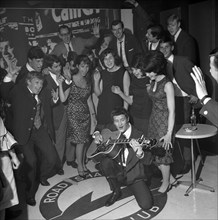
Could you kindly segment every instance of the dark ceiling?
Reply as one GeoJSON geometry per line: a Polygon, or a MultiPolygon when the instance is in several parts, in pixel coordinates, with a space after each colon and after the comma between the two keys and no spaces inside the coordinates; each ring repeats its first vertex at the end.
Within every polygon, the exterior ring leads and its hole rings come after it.
{"type": "MultiPolygon", "coordinates": [[[[125,3],[125,0],[40,0],[36,1],[30,0],[1,0],[0,7],[9,7],[30,8],[119,8],[117,9],[126,8],[131,8],[130,4],[125,3]]],[[[173,0],[175,1],[169,0],[138,0],[139,3],[143,6],[152,7],[150,8],[157,7],[160,9],[165,8],[169,8],[173,5],[174,6],[175,5],[179,6],[181,4],[190,4],[202,1],[200,0],[173,0]]]]}

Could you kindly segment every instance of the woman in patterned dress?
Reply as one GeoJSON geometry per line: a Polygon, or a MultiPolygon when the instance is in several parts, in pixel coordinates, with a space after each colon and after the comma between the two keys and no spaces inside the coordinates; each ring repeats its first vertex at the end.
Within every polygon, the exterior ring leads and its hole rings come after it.
{"type": "Polygon", "coordinates": [[[171,189],[170,178],[170,165],[173,161],[171,150],[173,146],[174,135],[175,113],[175,105],[174,90],[172,82],[166,77],[166,70],[165,72],[166,65],[166,61],[162,53],[158,51],[152,51],[147,54],[145,61],[145,71],[147,75],[151,80],[151,84],[148,88],[148,93],[152,101],[152,110],[149,122],[148,135],[149,138],[155,138],[159,140],[166,152],[164,156],[155,156],[154,162],[158,167],[161,171],[163,180],[161,185],[158,191],[161,193],[166,193],[171,189]]]}
{"type": "MultiPolygon", "coordinates": [[[[163,180],[161,185],[158,191],[161,193],[165,193],[169,191],[172,187],[170,183],[170,177],[174,182],[175,180],[170,174],[170,165],[173,161],[171,150],[173,147],[174,135],[175,113],[175,105],[174,90],[172,82],[165,76],[166,61],[162,53],[158,51],[150,51],[146,54],[143,71],[150,78],[151,82],[150,86],[147,87],[148,94],[152,101],[152,110],[151,115],[149,121],[148,134],[148,138],[154,138],[158,140],[161,146],[165,149],[164,156],[159,156],[154,153],[154,162],[161,171],[163,180]]],[[[141,75],[136,77],[142,77],[141,75]]]]}
{"type": "Polygon", "coordinates": [[[62,86],[63,78],[59,78],[60,84],[59,89],[59,93],[61,101],[64,102],[67,100],[67,104],[66,108],[67,114],[67,145],[72,145],[72,151],[67,153],[72,153],[72,161],[75,157],[73,154],[75,150],[78,167],[77,166],[79,176],[85,177],[88,171],[85,164],[85,152],[84,145],[89,141],[90,133],[90,129],[91,121],[90,112],[94,113],[94,107],[91,98],[91,82],[90,78],[88,74],[90,69],[91,63],[90,59],[85,55],[79,55],[75,61],[75,65],[78,69],[77,73],[72,76],[72,83],[70,87],[64,91],[62,86]]]}

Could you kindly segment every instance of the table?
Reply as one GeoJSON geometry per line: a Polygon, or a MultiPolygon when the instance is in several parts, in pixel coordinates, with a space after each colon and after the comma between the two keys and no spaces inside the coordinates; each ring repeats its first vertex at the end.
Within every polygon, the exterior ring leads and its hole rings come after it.
{"type": "Polygon", "coordinates": [[[191,141],[191,158],[192,162],[191,171],[191,181],[179,181],[179,184],[189,186],[185,194],[185,196],[188,196],[191,191],[196,188],[199,188],[203,190],[208,190],[212,192],[215,192],[214,188],[198,183],[203,180],[200,177],[197,181],[196,178],[195,168],[194,153],[194,143],[193,145],[194,140],[211,137],[217,134],[217,129],[215,126],[206,124],[197,124],[192,131],[192,125],[190,124],[183,124],[182,126],[177,132],[175,136],[177,138],[186,139],[190,139],[191,141]],[[195,129],[196,127],[196,130],[193,130],[195,129]]]}

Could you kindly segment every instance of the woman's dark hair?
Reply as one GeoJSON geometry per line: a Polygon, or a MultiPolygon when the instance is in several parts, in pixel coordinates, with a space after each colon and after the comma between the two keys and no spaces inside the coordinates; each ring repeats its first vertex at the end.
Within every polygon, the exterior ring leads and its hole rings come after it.
{"type": "Polygon", "coordinates": [[[117,51],[112,50],[114,49],[108,48],[106,49],[102,52],[100,56],[100,60],[102,64],[105,68],[107,68],[104,63],[104,59],[108,54],[112,54],[113,58],[114,56],[115,61],[115,65],[120,66],[122,62],[121,58],[120,58],[116,52],[117,51]]]}
{"type": "MultiPolygon", "coordinates": [[[[83,55],[78,55],[76,58],[75,63],[74,61],[74,66],[75,66],[79,65],[83,62],[89,66],[89,70],[88,73],[87,73],[85,78],[86,78],[89,83],[91,80],[91,73],[90,75],[91,71],[92,63],[88,56],[86,55],[81,54],[83,55]]],[[[78,71],[74,71],[76,72],[74,74],[78,73],[78,71]]]]}
{"type": "Polygon", "coordinates": [[[135,54],[132,60],[131,65],[132,68],[140,69],[143,74],[146,75],[146,72],[144,71],[145,67],[145,55],[141,53],[136,53],[138,54],[135,54]]]}
{"type": "Polygon", "coordinates": [[[81,63],[82,62],[83,62],[89,66],[90,68],[91,66],[91,62],[88,56],[86,55],[78,55],[75,60],[75,61],[74,65],[77,66],[75,65],[80,65],[81,63]]]}
{"type": "Polygon", "coordinates": [[[153,72],[157,74],[158,75],[166,75],[166,66],[167,62],[162,52],[155,50],[148,52],[145,57],[145,64],[144,71],[147,72],[153,72]]]}

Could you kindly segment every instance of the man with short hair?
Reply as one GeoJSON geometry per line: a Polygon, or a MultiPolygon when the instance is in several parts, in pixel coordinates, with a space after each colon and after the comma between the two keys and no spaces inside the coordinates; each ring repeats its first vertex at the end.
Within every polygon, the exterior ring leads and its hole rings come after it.
{"type": "Polygon", "coordinates": [[[33,46],[28,50],[27,57],[27,62],[26,64],[22,66],[16,79],[16,83],[23,81],[24,82],[26,77],[28,73],[28,72],[32,71],[41,72],[42,70],[43,63],[44,59],[44,55],[45,55],[41,48],[38,46],[33,46]]]}
{"type": "MultiPolygon", "coordinates": [[[[13,117],[12,126],[12,133],[20,146],[21,152],[23,153],[24,159],[23,165],[25,178],[26,187],[25,191],[27,204],[34,206],[36,205],[35,195],[38,187],[37,172],[37,167],[40,163],[39,171],[40,183],[44,186],[50,185],[47,179],[55,175],[60,168],[59,165],[59,159],[53,144],[54,137],[54,133],[51,115],[51,103],[47,100],[48,95],[44,89],[42,91],[44,79],[43,75],[40,72],[32,71],[27,73],[25,79],[25,83],[14,84],[14,82],[8,81],[1,84],[1,89],[3,90],[6,97],[11,105],[13,117]],[[36,157],[40,154],[40,158],[36,157]]],[[[12,74],[8,72],[7,77],[8,79],[12,78],[12,74]]]]}
{"type": "Polygon", "coordinates": [[[159,42],[163,34],[163,27],[159,24],[152,24],[148,26],[146,36],[147,40],[146,45],[146,51],[155,50],[159,50],[159,42]]]}
{"type": "Polygon", "coordinates": [[[88,48],[94,46],[100,36],[99,33],[99,25],[95,23],[94,22],[93,29],[93,35],[91,38],[73,37],[72,36],[70,28],[66,25],[63,25],[59,27],[58,31],[58,35],[59,37],[62,41],[55,45],[55,46],[51,54],[54,54],[58,56],[59,58],[60,56],[67,60],[68,54],[70,51],[74,51],[78,54],[76,55],[81,55],[87,47],[88,48]]]}
{"type": "MultiPolygon", "coordinates": [[[[168,62],[167,65],[167,73],[168,77],[172,80],[174,86],[175,94],[175,125],[179,126],[186,123],[189,123],[190,119],[191,108],[198,102],[198,98],[195,89],[195,85],[193,80],[190,75],[192,68],[194,65],[188,57],[176,55],[173,54],[174,48],[174,44],[172,40],[169,35],[165,35],[160,41],[160,50],[164,55],[168,62]]],[[[182,148],[184,161],[184,165],[180,173],[186,173],[190,170],[191,166],[191,156],[190,141],[181,139],[179,141],[182,148]]],[[[175,157],[175,162],[172,166],[176,167],[176,164],[181,167],[182,163],[177,163],[177,159],[175,157]]],[[[175,171],[175,174],[178,174],[179,170],[177,167],[178,171],[175,171]]]]}
{"type": "MultiPolygon", "coordinates": [[[[193,72],[191,74],[192,77],[195,82],[196,87],[196,91],[202,105],[202,107],[200,111],[200,114],[205,117],[217,127],[218,127],[218,102],[214,99],[211,98],[208,94],[205,81],[204,82],[203,74],[200,68],[196,66],[195,65],[192,69],[193,72]]],[[[217,84],[218,82],[218,47],[217,47],[211,51],[209,55],[210,65],[210,72],[217,84]]]]}
{"type": "Polygon", "coordinates": [[[172,37],[175,43],[174,54],[177,55],[182,56],[186,56],[196,65],[200,64],[199,63],[199,57],[197,43],[195,39],[188,33],[181,28],[181,20],[178,15],[174,14],[171,14],[167,19],[167,29],[172,37]]]}
{"type": "MultiPolygon", "coordinates": [[[[146,158],[142,146],[136,139],[143,137],[143,133],[133,127],[129,121],[129,115],[126,109],[122,108],[117,108],[112,111],[111,116],[113,120],[113,124],[112,128],[118,133],[118,137],[123,139],[129,140],[129,144],[124,144],[121,148],[120,152],[117,156],[112,158],[106,155],[100,162],[100,169],[107,180],[113,193],[109,197],[104,206],[110,206],[116,202],[121,196],[121,186],[126,185],[132,192],[135,197],[137,202],[140,207],[144,210],[150,209],[152,207],[153,201],[151,193],[145,181],[146,177],[144,171],[144,166],[143,162],[146,158]]],[[[104,142],[104,137],[97,130],[93,135],[97,144],[104,142]]]]}
{"type": "MultiPolygon", "coordinates": [[[[66,140],[67,122],[67,118],[64,103],[61,102],[57,96],[58,99],[55,102],[52,107],[52,116],[53,124],[55,132],[55,146],[60,159],[61,164],[62,168],[64,163],[65,156],[66,140]]],[[[57,56],[53,54],[46,55],[45,64],[46,69],[47,67],[48,73],[45,77],[46,83],[44,88],[42,89],[46,90],[51,100],[52,98],[52,93],[58,92],[58,90],[59,84],[58,79],[62,74],[62,70],[61,61],[57,56]]],[[[59,169],[59,174],[63,175],[65,173],[64,172],[63,168],[59,169]]],[[[65,158],[68,158],[67,154],[65,158]]]]}
{"type": "Polygon", "coordinates": [[[142,49],[138,41],[134,36],[134,35],[126,31],[124,27],[124,23],[120,20],[114,20],[111,24],[111,30],[114,36],[111,42],[109,43],[109,47],[116,51],[117,53],[120,57],[122,61],[123,65],[127,70],[131,72],[130,66],[133,58],[136,53],[138,53],[142,52],[142,49]]]}

